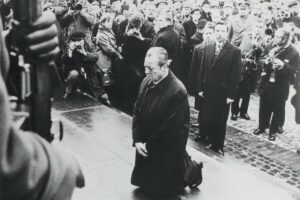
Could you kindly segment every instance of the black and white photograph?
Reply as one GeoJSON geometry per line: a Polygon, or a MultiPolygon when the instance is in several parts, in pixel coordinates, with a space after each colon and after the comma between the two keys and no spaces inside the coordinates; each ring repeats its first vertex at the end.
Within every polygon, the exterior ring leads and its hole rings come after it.
{"type": "Polygon", "coordinates": [[[0,200],[300,200],[300,0],[0,0],[0,200]]]}

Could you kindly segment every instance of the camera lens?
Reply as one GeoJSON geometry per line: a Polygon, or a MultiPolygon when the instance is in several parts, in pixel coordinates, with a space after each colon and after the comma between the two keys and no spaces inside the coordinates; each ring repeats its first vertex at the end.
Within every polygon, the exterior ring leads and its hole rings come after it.
{"type": "Polygon", "coordinates": [[[79,10],[78,11],[82,10],[83,7],[82,4],[76,4],[75,6],[75,10],[79,10]]]}

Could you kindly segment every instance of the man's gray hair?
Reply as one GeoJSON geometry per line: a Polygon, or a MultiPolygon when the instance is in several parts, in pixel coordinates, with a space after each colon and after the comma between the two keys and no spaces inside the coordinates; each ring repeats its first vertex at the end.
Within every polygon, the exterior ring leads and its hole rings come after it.
{"type": "Polygon", "coordinates": [[[162,12],[159,14],[161,18],[162,17],[165,21],[167,21],[169,25],[173,25],[173,18],[172,14],[169,13],[165,11],[163,12],[162,12]]]}
{"type": "Polygon", "coordinates": [[[159,66],[161,67],[167,64],[168,67],[169,65],[171,61],[171,60],[168,59],[168,54],[166,50],[164,48],[160,47],[151,47],[148,51],[146,57],[157,56],[159,61],[158,62],[159,66]]]}
{"type": "Polygon", "coordinates": [[[284,35],[285,38],[290,39],[290,37],[291,33],[289,29],[285,27],[281,27],[276,30],[277,32],[281,31],[284,35]]]}

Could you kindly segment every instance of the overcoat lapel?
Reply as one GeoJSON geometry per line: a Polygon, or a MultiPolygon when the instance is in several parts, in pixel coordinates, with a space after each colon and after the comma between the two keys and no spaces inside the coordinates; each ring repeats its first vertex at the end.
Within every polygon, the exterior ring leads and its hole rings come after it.
{"type": "MultiPolygon", "coordinates": [[[[229,43],[230,42],[226,42],[221,50],[215,59],[212,65],[212,69],[218,61],[221,60],[221,59],[225,54],[226,56],[227,50],[230,46],[229,43]]],[[[214,56],[215,52],[215,50],[213,53],[214,56]]],[[[215,44],[214,47],[215,49],[215,44]]]]}
{"type": "Polygon", "coordinates": [[[215,59],[215,50],[216,46],[215,43],[211,43],[208,47],[209,62],[210,67],[212,67],[215,59]]]}

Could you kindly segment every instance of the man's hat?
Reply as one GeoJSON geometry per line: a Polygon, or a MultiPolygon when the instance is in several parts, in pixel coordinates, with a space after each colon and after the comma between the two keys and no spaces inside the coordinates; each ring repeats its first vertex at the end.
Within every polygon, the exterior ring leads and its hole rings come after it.
{"type": "Polygon", "coordinates": [[[210,2],[208,0],[204,0],[202,4],[202,6],[206,4],[210,5],[210,2]]]}
{"type": "Polygon", "coordinates": [[[233,9],[234,9],[234,7],[232,3],[225,3],[223,7],[224,8],[229,7],[233,9]]]}
{"type": "Polygon", "coordinates": [[[115,12],[115,11],[111,5],[110,5],[106,7],[105,10],[106,14],[108,12],[115,12]]]}
{"type": "Polygon", "coordinates": [[[291,1],[288,3],[288,7],[290,8],[294,6],[297,6],[298,5],[297,1],[293,1],[295,0],[291,1]]]}
{"type": "Polygon", "coordinates": [[[167,5],[168,5],[168,2],[165,0],[156,0],[155,3],[156,7],[160,6],[158,5],[163,3],[167,5]]]}
{"type": "Polygon", "coordinates": [[[196,8],[192,10],[191,13],[192,14],[197,11],[199,11],[201,14],[201,12],[200,8],[196,8]]]}
{"type": "Polygon", "coordinates": [[[116,2],[121,1],[119,0],[111,0],[112,1],[110,1],[112,5],[115,1],[116,2]]]}
{"type": "Polygon", "coordinates": [[[249,7],[250,5],[250,1],[248,0],[239,0],[237,3],[238,7],[249,7]]]}
{"type": "Polygon", "coordinates": [[[205,26],[207,22],[207,21],[208,20],[203,19],[199,20],[199,21],[197,25],[198,30],[199,29],[203,29],[205,26]]]}

